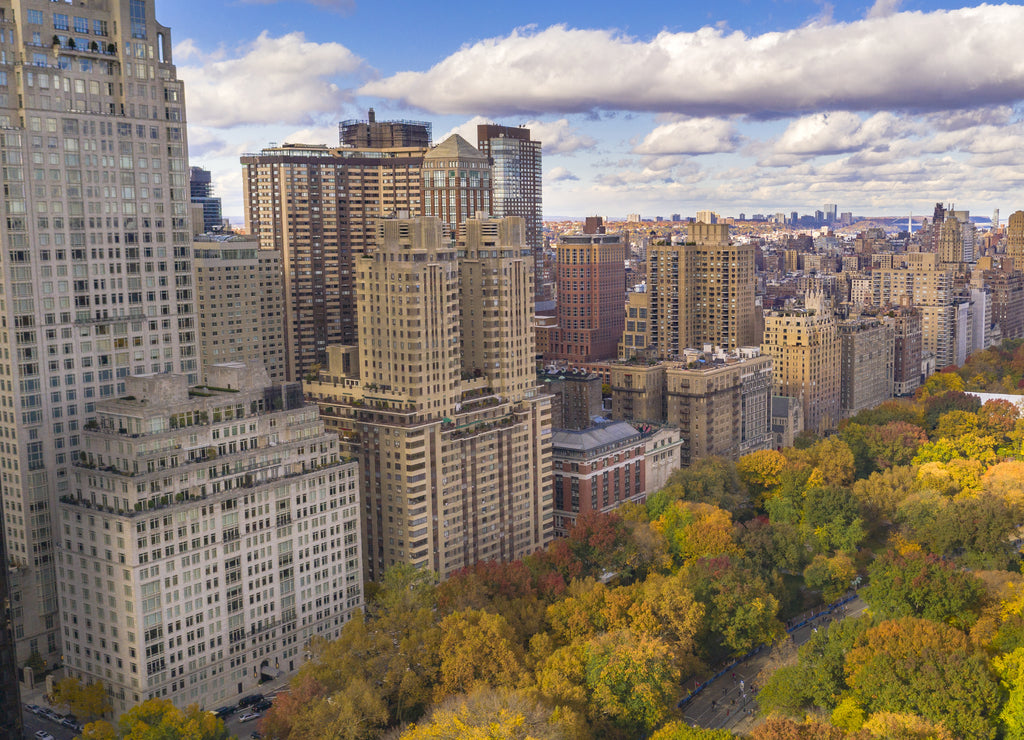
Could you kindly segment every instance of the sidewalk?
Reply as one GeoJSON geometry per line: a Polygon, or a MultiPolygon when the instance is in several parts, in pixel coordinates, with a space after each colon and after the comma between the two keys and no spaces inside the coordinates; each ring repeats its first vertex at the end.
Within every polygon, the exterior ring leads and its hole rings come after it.
{"type": "Polygon", "coordinates": [[[859,616],[867,606],[857,595],[829,607],[824,607],[797,618],[787,629],[789,637],[772,646],[764,646],[749,656],[725,668],[680,702],[686,724],[709,729],[726,729],[737,732],[749,732],[760,720],[756,701],[757,679],[762,670],[774,664],[780,665],[788,659],[795,658],[795,649],[809,640],[814,633],[834,619],[859,616]]]}

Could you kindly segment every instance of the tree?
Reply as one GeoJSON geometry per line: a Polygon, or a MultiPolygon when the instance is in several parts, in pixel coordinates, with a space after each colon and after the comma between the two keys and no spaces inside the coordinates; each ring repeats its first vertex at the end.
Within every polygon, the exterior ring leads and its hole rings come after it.
{"type": "Polygon", "coordinates": [[[651,735],[650,740],[734,740],[737,736],[728,730],[708,729],[693,727],[679,721],[674,721],[668,723],[651,735]]]}
{"type": "Polygon", "coordinates": [[[468,694],[451,697],[433,709],[429,716],[401,734],[401,740],[567,740],[579,734],[578,723],[573,715],[562,710],[552,710],[523,692],[509,689],[492,689],[480,688],[468,694]]]}
{"type": "Polygon", "coordinates": [[[851,490],[861,509],[866,512],[868,521],[876,525],[895,519],[899,507],[905,499],[918,489],[918,481],[916,473],[911,466],[899,466],[873,473],[866,479],[859,480],[854,483],[851,490]]]}
{"type": "Polygon", "coordinates": [[[1018,647],[1014,651],[993,658],[993,666],[1007,695],[1007,699],[1002,709],[999,717],[1006,740],[1024,740],[1024,647],[1018,647]]]}
{"type": "Polygon", "coordinates": [[[732,537],[732,521],[729,513],[722,509],[706,504],[692,503],[680,500],[667,508],[653,524],[658,529],[664,533],[670,551],[678,563],[684,563],[703,557],[740,553],[732,537]]]}
{"type": "Polygon", "coordinates": [[[800,525],[806,542],[820,552],[845,551],[853,551],[864,538],[866,534],[857,501],[847,489],[811,487],[807,490],[804,501],[803,514],[800,525]]]}
{"type": "Polygon", "coordinates": [[[964,388],[964,384],[961,377],[955,373],[949,372],[933,373],[917,391],[916,396],[919,401],[926,401],[933,397],[940,396],[948,392],[962,392],[964,388]]]}
{"type": "Polygon", "coordinates": [[[67,677],[54,684],[53,693],[53,704],[67,708],[77,716],[87,719],[101,717],[112,709],[107,697],[106,690],[102,683],[98,681],[84,685],[76,677],[67,677]]]}
{"type": "Polygon", "coordinates": [[[881,469],[910,464],[920,445],[928,441],[928,437],[920,426],[904,421],[893,421],[881,426],[868,427],[865,434],[868,453],[877,468],[881,469]]]}
{"type": "Polygon", "coordinates": [[[603,635],[590,642],[586,649],[586,684],[591,694],[591,713],[597,718],[607,717],[617,726],[629,732],[649,732],[664,721],[675,701],[679,677],[667,645],[662,640],[645,637],[637,637],[624,632],[603,635]]]}
{"type": "Polygon", "coordinates": [[[976,618],[984,592],[983,584],[978,578],[933,555],[919,552],[897,553],[890,550],[869,566],[869,585],[861,591],[861,596],[869,605],[873,613],[881,618],[916,617],[968,627],[976,618]]]}
{"type": "Polygon", "coordinates": [[[466,610],[448,615],[441,623],[440,670],[435,695],[439,698],[453,694],[464,693],[482,684],[493,686],[512,686],[517,683],[523,670],[523,657],[519,648],[515,643],[512,631],[503,616],[478,610],[466,610]]]}
{"type": "Polygon", "coordinates": [[[780,713],[789,716],[803,716],[805,710],[811,703],[812,699],[804,679],[805,669],[800,665],[787,665],[779,668],[771,675],[758,692],[757,701],[760,711],[766,714],[780,713]]]}
{"type": "Polygon", "coordinates": [[[85,740],[168,740],[187,737],[191,740],[227,740],[228,732],[222,720],[211,713],[200,709],[194,703],[182,711],[167,699],[149,699],[122,715],[116,727],[105,721],[94,722],[87,725],[81,736],[85,740]]]}
{"type": "Polygon", "coordinates": [[[844,732],[826,723],[810,719],[800,722],[786,717],[772,716],[754,728],[750,736],[751,740],[843,740],[845,736],[844,732]]]}
{"type": "Polygon", "coordinates": [[[817,555],[804,571],[804,577],[807,587],[811,589],[821,591],[823,600],[827,603],[836,601],[851,588],[851,584],[857,573],[856,567],[852,559],[848,555],[841,553],[831,557],[817,555]]]}
{"type": "Polygon", "coordinates": [[[887,712],[879,712],[872,715],[864,722],[863,729],[870,738],[880,740],[955,740],[954,735],[941,725],[930,721],[914,714],[887,712]]]}
{"type": "Polygon", "coordinates": [[[774,450],[761,450],[742,456],[736,465],[741,481],[746,485],[751,495],[758,499],[762,498],[767,492],[773,489],[781,483],[781,474],[787,464],[787,459],[781,452],[774,450]]]}
{"type": "Polygon", "coordinates": [[[869,714],[883,711],[916,714],[943,726],[958,739],[988,739],[996,737],[995,721],[1001,704],[1000,687],[990,671],[984,657],[976,653],[963,633],[951,626],[926,619],[905,618],[884,621],[866,631],[845,658],[848,681],[856,698],[869,714]]]}
{"type": "Polygon", "coordinates": [[[932,436],[936,439],[941,438],[956,438],[968,433],[977,434],[979,430],[978,418],[976,414],[965,410],[956,409],[943,413],[939,418],[932,436]]]}

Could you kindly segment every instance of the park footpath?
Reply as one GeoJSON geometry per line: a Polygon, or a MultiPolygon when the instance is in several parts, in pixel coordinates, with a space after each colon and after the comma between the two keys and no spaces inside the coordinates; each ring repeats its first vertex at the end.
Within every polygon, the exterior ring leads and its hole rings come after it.
{"type": "Polygon", "coordinates": [[[760,721],[756,699],[758,676],[769,666],[778,666],[801,645],[808,641],[819,628],[825,628],[833,620],[859,616],[866,608],[866,604],[854,593],[833,604],[801,615],[787,625],[788,637],[771,646],[762,646],[727,665],[702,683],[697,683],[679,703],[685,722],[691,726],[709,729],[723,729],[743,733],[748,732],[760,721]]]}

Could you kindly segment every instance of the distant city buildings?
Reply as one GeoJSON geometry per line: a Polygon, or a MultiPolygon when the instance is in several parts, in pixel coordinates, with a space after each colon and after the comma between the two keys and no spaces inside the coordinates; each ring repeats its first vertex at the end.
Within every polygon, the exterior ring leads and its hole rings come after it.
{"type": "Polygon", "coordinates": [[[201,208],[202,222],[201,220],[202,234],[222,230],[224,223],[222,213],[222,203],[221,199],[213,195],[211,172],[200,167],[194,166],[190,168],[190,195],[191,203],[201,208]]]}

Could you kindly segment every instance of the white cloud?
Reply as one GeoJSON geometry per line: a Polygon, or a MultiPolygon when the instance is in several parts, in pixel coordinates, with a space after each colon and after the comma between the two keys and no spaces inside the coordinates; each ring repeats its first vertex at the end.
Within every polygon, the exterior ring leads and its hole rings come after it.
{"type": "Polygon", "coordinates": [[[902,0],[876,0],[866,15],[867,18],[886,18],[897,12],[902,4],[902,0]]]}
{"type": "Polygon", "coordinates": [[[793,121],[779,139],[775,147],[776,153],[786,155],[819,155],[852,152],[867,148],[886,150],[892,140],[908,132],[908,124],[889,112],[878,113],[864,120],[857,114],[845,111],[804,116],[793,121]]]}
{"type": "Polygon", "coordinates": [[[636,154],[663,155],[679,154],[692,155],[731,152],[737,150],[738,136],[732,122],[716,118],[688,118],[659,126],[649,133],[633,150],[636,154]]]}
{"type": "Polygon", "coordinates": [[[364,84],[360,93],[398,100],[435,113],[500,115],[624,110],[685,113],[694,116],[749,114],[763,117],[826,110],[870,110],[882,108],[941,110],[995,104],[1010,104],[1024,97],[1024,60],[1018,52],[1018,29],[1024,26],[1024,6],[985,6],[929,12],[904,12],[847,23],[814,22],[802,28],[753,36],[710,27],[693,32],[664,32],[644,41],[608,30],[580,30],[558,25],[541,30],[519,29],[506,37],[483,40],[463,47],[425,72],[406,71],[364,84]]]}
{"type": "MultiPolygon", "coordinates": [[[[594,148],[596,140],[582,133],[571,125],[567,118],[557,120],[548,122],[537,120],[531,120],[522,125],[530,130],[532,139],[542,141],[542,154],[545,156],[557,154],[567,154],[582,150],[594,148]]],[[[487,117],[478,115],[454,127],[435,139],[435,143],[440,143],[455,133],[460,135],[475,146],[477,142],[477,126],[481,124],[494,123],[511,126],[520,125],[516,123],[501,123],[487,117]]]]}
{"type": "Polygon", "coordinates": [[[554,183],[568,181],[578,181],[579,179],[575,174],[571,172],[566,168],[561,166],[557,166],[547,171],[544,175],[544,182],[553,184],[554,183]]]}
{"type": "Polygon", "coordinates": [[[233,56],[223,50],[205,54],[190,39],[175,47],[175,56],[199,64],[178,66],[179,76],[185,80],[189,118],[198,125],[219,128],[250,124],[310,124],[321,114],[339,115],[351,97],[351,90],[340,86],[337,81],[341,77],[350,78],[353,84],[369,75],[370,71],[364,61],[339,43],[310,43],[300,31],[275,38],[264,31],[256,40],[235,50],[233,56]]]}
{"type": "Polygon", "coordinates": [[[571,125],[567,119],[563,118],[558,120],[547,122],[532,120],[524,124],[531,130],[531,137],[542,142],[542,151],[544,155],[569,154],[594,148],[597,142],[594,138],[582,133],[571,125]]]}

